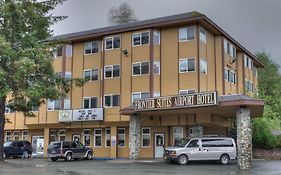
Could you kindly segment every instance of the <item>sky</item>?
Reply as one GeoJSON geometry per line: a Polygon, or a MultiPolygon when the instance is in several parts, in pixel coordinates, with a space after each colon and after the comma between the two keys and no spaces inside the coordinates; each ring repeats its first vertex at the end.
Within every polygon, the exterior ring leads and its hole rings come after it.
{"type": "Polygon", "coordinates": [[[254,54],[259,51],[264,51],[270,54],[272,59],[281,66],[281,0],[68,0],[56,8],[53,12],[54,15],[64,15],[69,17],[67,19],[52,26],[53,32],[54,35],[58,35],[76,32],[109,26],[108,14],[111,7],[116,7],[122,3],[125,2],[129,3],[134,10],[138,20],[142,20],[177,14],[193,11],[197,11],[204,14],[221,27],[245,47],[254,54]]]}

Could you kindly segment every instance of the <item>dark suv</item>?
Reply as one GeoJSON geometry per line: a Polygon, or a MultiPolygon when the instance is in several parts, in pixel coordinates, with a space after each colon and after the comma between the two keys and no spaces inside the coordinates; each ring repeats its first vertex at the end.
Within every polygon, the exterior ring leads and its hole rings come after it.
{"type": "Polygon", "coordinates": [[[28,141],[8,141],[10,142],[5,142],[3,146],[4,146],[4,158],[9,157],[18,157],[20,156],[24,158],[28,158],[32,153],[32,147],[30,142],[28,141]]]}
{"type": "Polygon", "coordinates": [[[91,148],[85,147],[82,143],[74,141],[54,141],[56,142],[52,142],[49,144],[47,152],[48,152],[48,157],[53,161],[57,161],[59,158],[64,159],[66,160],[64,161],[69,161],[73,159],[75,159],[74,160],[83,158],[86,159],[91,160],[93,156],[93,149],[91,148]]]}

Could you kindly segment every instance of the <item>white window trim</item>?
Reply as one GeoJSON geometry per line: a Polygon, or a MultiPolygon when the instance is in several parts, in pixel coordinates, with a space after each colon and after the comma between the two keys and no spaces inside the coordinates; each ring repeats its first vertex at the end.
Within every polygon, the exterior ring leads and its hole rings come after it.
{"type": "Polygon", "coordinates": [[[10,138],[10,142],[11,141],[13,136],[12,131],[6,131],[5,134],[5,138],[4,139],[6,142],[8,137],[10,138]],[[8,136],[7,133],[10,133],[10,135],[8,136]]]}
{"type": "Polygon", "coordinates": [[[179,35],[178,37],[178,42],[183,42],[194,41],[195,39],[196,32],[195,34],[196,30],[195,32],[195,26],[194,25],[190,26],[180,27],[178,28],[178,32],[179,34],[177,34],[180,35],[180,31],[179,33],[180,29],[182,28],[186,28],[186,39],[184,40],[180,40],[180,37],[179,35]],[[187,34],[187,29],[189,28],[193,28],[193,33],[194,35],[193,39],[188,39],[187,34]]]}
{"type": "Polygon", "coordinates": [[[132,33],[132,46],[135,47],[147,45],[151,44],[150,43],[150,31],[142,31],[144,32],[140,32],[132,33]],[[142,34],[144,33],[148,33],[149,39],[147,44],[142,44],[142,34]],[[134,34],[137,35],[139,34],[140,36],[140,44],[138,45],[134,45],[134,41],[133,38],[134,40],[133,36],[134,34]]]}
{"type": "Polygon", "coordinates": [[[133,95],[138,94],[140,95],[140,98],[138,99],[142,99],[142,94],[145,93],[151,93],[147,91],[148,92],[133,92],[131,95],[131,100],[133,105],[134,100],[133,102],[133,95]]]}
{"type": "Polygon", "coordinates": [[[61,99],[53,100],[48,99],[47,106],[47,111],[56,111],[61,110],[61,99]],[[59,100],[60,102],[60,109],[55,109],[55,101],[56,101],[59,100]],[[49,101],[52,102],[52,109],[49,109],[48,107],[49,101]]]}
{"type": "Polygon", "coordinates": [[[85,78],[85,73],[86,71],[90,71],[90,80],[88,81],[91,81],[92,71],[91,73],[92,69],[85,69],[83,75],[84,80],[85,78]]]}
{"type": "Polygon", "coordinates": [[[204,28],[200,26],[199,29],[198,33],[199,32],[199,38],[200,42],[205,43],[203,44],[207,44],[207,32],[204,28]],[[201,32],[200,32],[202,29],[205,33],[205,40],[202,40],[200,36],[201,32]]]}
{"type": "Polygon", "coordinates": [[[120,70],[121,68],[120,64],[116,64],[114,65],[110,65],[104,66],[104,79],[109,79],[116,78],[120,78],[120,72],[121,74],[120,70]],[[118,77],[114,77],[113,74],[113,66],[119,66],[119,76],[118,77]],[[111,67],[111,73],[112,71],[111,77],[106,77],[106,69],[105,68],[107,67],[111,67]]]}
{"type": "Polygon", "coordinates": [[[119,107],[120,105],[120,96],[121,98],[120,94],[104,94],[103,104],[104,102],[103,107],[106,108],[110,108],[119,107]],[[119,95],[119,106],[113,106],[113,96],[115,95],[119,95]],[[111,102],[111,106],[105,106],[105,96],[110,96],[111,102]]]}
{"type": "Polygon", "coordinates": [[[122,40],[121,42],[121,35],[113,35],[115,36],[105,37],[104,42],[104,49],[105,51],[110,50],[116,49],[120,49],[122,45],[121,44],[122,40]],[[120,39],[120,47],[118,48],[114,48],[114,37],[119,37],[120,39]],[[112,48],[108,49],[106,47],[106,40],[108,39],[111,38],[112,40],[112,48]]]}
{"type": "Polygon", "coordinates": [[[93,96],[89,97],[83,97],[83,109],[92,109],[91,106],[91,98],[97,98],[97,109],[98,107],[98,103],[99,101],[98,96],[93,96]],[[85,98],[86,99],[89,99],[89,108],[85,108],[84,103],[85,98]]]}
{"type": "Polygon", "coordinates": [[[94,129],[94,147],[97,148],[101,148],[102,146],[102,129],[94,129]],[[96,146],[96,136],[100,136],[101,138],[101,146],[96,146]],[[101,132],[101,134],[96,134],[96,130],[100,130],[101,132]]]}
{"type": "Polygon", "coordinates": [[[161,43],[161,34],[160,30],[154,30],[153,33],[153,45],[160,45],[161,43]],[[157,33],[159,33],[159,43],[155,44],[154,39],[155,33],[159,32],[157,33]]]}
{"type": "Polygon", "coordinates": [[[100,52],[100,42],[98,41],[87,41],[89,42],[84,42],[84,55],[88,55],[97,54],[100,52]],[[85,45],[89,43],[91,43],[91,53],[87,54],[85,52],[85,45]],[[97,53],[93,53],[92,50],[93,50],[92,43],[97,43],[98,45],[98,52],[97,53]]]}
{"type": "Polygon", "coordinates": [[[117,128],[117,139],[118,137],[117,142],[117,146],[120,148],[125,148],[126,144],[126,129],[124,128],[117,128]],[[118,134],[118,131],[119,129],[123,129],[124,130],[124,134],[121,135],[124,135],[124,146],[119,146],[119,137],[118,136],[122,134],[118,134]]]}
{"type": "Polygon", "coordinates": [[[150,62],[148,61],[143,61],[141,62],[136,62],[132,63],[132,76],[145,76],[150,75],[150,62]],[[148,68],[148,74],[142,74],[142,69],[141,71],[142,63],[145,63],[148,62],[149,67],[148,68]],[[140,64],[140,74],[138,74],[134,75],[134,69],[133,65],[136,64],[140,64]]]}
{"type": "Polygon", "coordinates": [[[111,128],[105,128],[105,147],[111,147],[111,128]],[[110,146],[107,146],[107,136],[109,135],[110,146]],[[107,134],[108,129],[110,132],[110,134],[107,134]]]}
{"type": "Polygon", "coordinates": [[[151,146],[151,128],[149,127],[142,127],[141,138],[142,136],[141,141],[142,143],[141,144],[143,148],[150,148],[151,146]],[[144,146],[143,143],[143,135],[149,135],[149,141],[150,139],[149,146],[144,146]],[[149,134],[143,134],[143,129],[149,129],[149,134]]]}
{"type": "Polygon", "coordinates": [[[204,74],[208,74],[208,63],[206,59],[204,58],[200,58],[200,73],[204,74]],[[206,72],[201,72],[201,64],[202,66],[201,61],[205,62],[206,64],[206,72]]]}
{"type": "Polygon", "coordinates": [[[160,61],[154,61],[153,64],[153,75],[161,75],[161,65],[160,61]],[[154,69],[155,62],[156,63],[160,63],[156,65],[159,65],[159,73],[155,74],[154,69]]]}
{"type": "Polygon", "coordinates": [[[158,91],[153,93],[153,97],[161,97],[161,93],[158,91]],[[156,93],[160,95],[158,96],[154,95],[157,94],[156,93]]]}
{"type": "Polygon", "coordinates": [[[196,61],[195,57],[191,57],[189,58],[183,58],[179,59],[179,73],[185,73],[192,72],[196,72],[196,61]],[[180,62],[184,60],[186,60],[187,62],[187,71],[181,72],[180,67],[180,62]],[[190,59],[194,59],[194,71],[188,71],[188,61],[190,59]]]}
{"type": "Polygon", "coordinates": [[[28,130],[23,130],[21,136],[22,134],[22,140],[25,140],[24,137],[28,137],[28,133],[29,135],[28,130]],[[27,132],[27,135],[24,135],[24,132],[27,132]]]}

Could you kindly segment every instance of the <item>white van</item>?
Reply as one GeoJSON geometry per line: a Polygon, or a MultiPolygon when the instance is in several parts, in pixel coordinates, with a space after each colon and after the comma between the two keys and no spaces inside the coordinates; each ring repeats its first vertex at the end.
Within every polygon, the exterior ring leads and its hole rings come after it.
{"type": "Polygon", "coordinates": [[[172,161],[176,161],[178,164],[183,165],[188,163],[188,161],[205,160],[219,160],[221,164],[225,165],[229,163],[230,160],[236,159],[236,147],[235,142],[232,138],[222,137],[205,137],[201,138],[184,138],[179,141],[176,145],[171,147],[165,148],[165,150],[163,158],[166,160],[172,161]]]}

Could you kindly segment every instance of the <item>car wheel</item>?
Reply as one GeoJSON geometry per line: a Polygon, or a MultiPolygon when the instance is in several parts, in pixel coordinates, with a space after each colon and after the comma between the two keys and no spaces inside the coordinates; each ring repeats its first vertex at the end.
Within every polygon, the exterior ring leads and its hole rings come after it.
{"type": "Polygon", "coordinates": [[[180,155],[177,162],[178,162],[179,165],[186,165],[188,162],[188,157],[185,155],[180,155]]]}
{"type": "Polygon", "coordinates": [[[71,153],[67,153],[65,157],[65,161],[71,161],[72,159],[72,154],[71,153]]]}
{"type": "Polygon", "coordinates": [[[228,164],[230,159],[228,155],[225,154],[221,156],[220,159],[220,163],[223,165],[227,165],[228,164]]]}
{"type": "Polygon", "coordinates": [[[23,158],[28,158],[29,156],[29,155],[28,151],[24,151],[22,157],[23,158]]]}
{"type": "Polygon", "coordinates": [[[58,160],[58,158],[57,157],[53,157],[50,159],[54,162],[58,160]]]}
{"type": "Polygon", "coordinates": [[[86,159],[89,160],[90,160],[94,157],[93,156],[92,152],[88,152],[86,159]]]}

